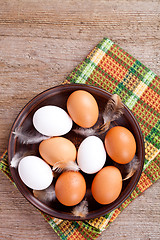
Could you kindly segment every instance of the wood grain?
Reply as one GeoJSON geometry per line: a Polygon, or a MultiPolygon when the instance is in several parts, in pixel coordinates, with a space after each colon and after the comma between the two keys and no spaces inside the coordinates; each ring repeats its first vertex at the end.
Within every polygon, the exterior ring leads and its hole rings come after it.
{"type": "MultiPolygon", "coordinates": [[[[103,37],[108,37],[122,47],[157,74],[160,74],[160,1],[106,1],[100,0],[76,1],[72,0],[68,1],[48,0],[20,0],[5,1],[0,0],[0,128],[1,132],[0,137],[1,155],[7,146],[10,128],[15,118],[23,106],[33,97],[37,94],[46,89],[61,83],[74,68],[90,51],[103,37]]],[[[4,240],[35,239],[59,239],[59,238],[41,216],[38,211],[25,200],[18,191],[0,171],[0,217],[1,221],[0,230],[0,239],[4,240]]],[[[160,182],[157,182],[129,205],[98,239],[140,240],[159,239],[160,231],[160,182]]]]}

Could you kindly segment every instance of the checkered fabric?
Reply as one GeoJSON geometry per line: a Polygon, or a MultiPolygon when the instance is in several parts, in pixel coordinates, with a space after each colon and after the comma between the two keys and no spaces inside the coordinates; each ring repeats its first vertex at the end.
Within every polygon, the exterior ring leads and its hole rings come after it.
{"type": "MultiPolygon", "coordinates": [[[[111,93],[117,93],[132,112],[138,121],[144,137],[145,145],[145,162],[142,174],[138,183],[135,189],[128,198],[116,209],[104,216],[95,219],[84,221],[71,221],[54,218],[47,215],[41,212],[42,215],[62,240],[81,239],[96,239],[115,219],[121,212],[124,209],[138,196],[154,183],[154,182],[160,178],[160,157],[159,153],[160,145],[160,79],[154,73],[133,57],[106,37],[97,45],[85,59],[85,60],[80,63],[68,77],[65,83],[83,83],[101,87],[111,93]]],[[[10,173],[7,160],[7,152],[5,152],[1,159],[0,168],[10,179],[13,183],[10,173]]]]}

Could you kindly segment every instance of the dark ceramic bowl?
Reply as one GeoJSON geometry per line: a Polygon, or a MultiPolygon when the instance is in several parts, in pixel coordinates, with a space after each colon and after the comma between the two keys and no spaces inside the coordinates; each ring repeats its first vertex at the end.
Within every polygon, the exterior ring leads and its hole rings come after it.
{"type": "MultiPolygon", "coordinates": [[[[136,140],[137,147],[136,154],[140,162],[139,167],[133,176],[129,179],[123,182],[123,187],[121,193],[117,199],[113,203],[106,205],[101,205],[96,202],[92,197],[90,189],[94,174],[89,175],[83,174],[86,180],[87,184],[87,190],[85,198],[87,199],[89,211],[87,216],[83,219],[75,216],[71,213],[73,207],[67,207],[59,203],[57,199],[53,201],[50,205],[46,205],[34,197],[31,189],[24,185],[19,176],[17,169],[10,167],[11,174],[15,183],[19,190],[29,202],[33,204],[37,208],[42,211],[54,217],[71,220],[80,220],[89,219],[97,217],[104,215],[108,213],[119,206],[131,193],[134,189],[140,177],[143,168],[144,162],[144,146],[143,137],[139,125],[137,121],[129,109],[124,105],[124,114],[116,121],[112,124],[124,126],[129,129],[133,134],[136,140]]],[[[8,152],[9,160],[9,166],[13,156],[18,152],[23,152],[25,153],[30,151],[34,152],[34,155],[39,156],[38,148],[38,144],[28,145],[22,144],[16,139],[12,133],[17,127],[23,126],[23,129],[35,131],[32,122],[32,118],[35,111],[39,108],[45,105],[50,105],[50,104],[58,106],[66,110],[66,101],[68,97],[73,91],[81,89],[90,92],[95,98],[99,106],[100,114],[104,109],[106,103],[111,95],[111,94],[101,89],[96,87],[79,84],[67,84],[51,88],[41,93],[32,99],[22,110],[16,119],[12,127],[9,139],[8,152]]],[[[83,138],[71,130],[68,134],[63,136],[69,139],[78,147],[83,138]]],[[[113,165],[113,161],[108,157],[107,164],[113,165]]],[[[101,135],[101,139],[104,140],[105,135],[101,135]]],[[[72,127],[75,128],[76,124],[72,127]]]]}

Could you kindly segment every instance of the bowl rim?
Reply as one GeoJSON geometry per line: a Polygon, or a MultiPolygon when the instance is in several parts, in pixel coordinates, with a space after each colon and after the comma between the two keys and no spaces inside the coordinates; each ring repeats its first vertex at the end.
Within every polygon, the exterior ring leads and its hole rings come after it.
{"type": "MultiPolygon", "coordinates": [[[[100,93],[111,96],[112,94],[107,91],[106,90],[96,86],[76,83],[67,83],[63,84],[62,82],[62,84],[54,86],[43,91],[38,94],[28,101],[20,111],[16,117],[11,127],[9,135],[8,144],[8,163],[12,178],[21,194],[36,208],[42,212],[56,218],[58,218],[66,220],[87,220],[99,217],[109,213],[121,205],[129,196],[134,190],[136,187],[142,173],[144,164],[145,154],[145,148],[143,135],[141,129],[137,120],[129,108],[123,103],[124,107],[129,114],[133,121],[136,127],[138,134],[140,138],[142,148],[141,155],[141,163],[139,173],[136,179],[133,184],[129,183],[129,184],[133,185],[129,189],[129,190],[125,192],[124,198],[118,203],[111,205],[107,211],[105,208],[106,205],[102,206],[102,210],[97,211],[93,213],[94,212],[90,212],[87,216],[82,218],[82,217],[75,216],[71,214],[62,212],[62,213],[56,211],[52,208],[43,203],[33,196],[25,185],[22,188],[22,184],[20,184],[16,177],[15,169],[10,166],[11,156],[12,134],[13,130],[21,116],[24,112],[27,107],[39,98],[44,95],[48,96],[47,93],[53,92],[58,89],[60,89],[63,87],[68,88],[72,87],[74,92],[75,89],[76,91],[75,87],[82,88],[87,91],[87,90],[92,89],[99,92],[100,93]],[[25,193],[24,188],[25,188],[25,190],[29,192],[29,198],[25,193]]],[[[15,146],[14,148],[14,154],[15,152],[15,146]]]]}

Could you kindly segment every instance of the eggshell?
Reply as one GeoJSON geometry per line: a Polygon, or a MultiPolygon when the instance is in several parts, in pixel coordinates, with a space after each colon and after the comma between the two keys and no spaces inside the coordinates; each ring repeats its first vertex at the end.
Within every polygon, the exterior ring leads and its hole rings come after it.
{"type": "Polygon", "coordinates": [[[86,173],[91,174],[95,173],[101,169],[104,165],[106,160],[106,152],[104,146],[104,145],[101,139],[95,136],[90,136],[86,138],[85,138],[80,145],[78,150],[77,159],[78,164],[81,170],[86,173]]]}
{"type": "Polygon", "coordinates": [[[76,155],[77,153],[75,145],[69,140],[67,138],[61,137],[55,137],[45,140],[42,141],[39,146],[39,151],[42,158],[49,164],[53,166],[56,162],[62,162],[75,161],[76,159],[76,155]]]}
{"type": "Polygon", "coordinates": [[[21,179],[24,183],[26,185],[30,188],[36,190],[42,190],[47,188],[51,184],[53,179],[53,175],[52,171],[50,167],[45,161],[38,157],[34,156],[26,156],[28,157],[24,157],[20,162],[18,166],[18,172],[21,179]]]}
{"type": "Polygon", "coordinates": [[[97,122],[99,113],[98,105],[95,99],[89,92],[82,90],[76,90],[78,91],[74,91],[69,97],[67,101],[67,109],[69,114],[74,122],[80,126],[84,128],[88,128],[91,127],[97,122]]]}
{"type": "Polygon", "coordinates": [[[96,201],[101,204],[109,204],[116,200],[118,197],[121,191],[122,187],[122,176],[118,168],[117,168],[113,166],[109,166],[105,167],[98,172],[94,178],[92,183],[91,190],[93,196],[96,201]]]}
{"type": "Polygon", "coordinates": [[[59,136],[63,135],[67,133],[71,130],[73,123],[72,119],[70,117],[67,112],[65,112],[62,108],[55,106],[50,105],[39,108],[34,114],[33,117],[33,124],[36,130],[42,134],[48,136],[59,136]]]}
{"type": "Polygon", "coordinates": [[[69,206],[73,206],[81,202],[85,195],[86,191],[86,183],[84,178],[82,174],[78,172],[74,172],[68,171],[70,172],[63,172],[59,177],[56,182],[55,187],[55,193],[58,200],[64,205],[69,206]]]}
{"type": "Polygon", "coordinates": [[[133,135],[127,128],[121,126],[118,126],[111,128],[107,133],[105,137],[105,147],[108,154],[112,159],[113,160],[118,163],[123,164],[129,163],[133,158],[136,152],[136,143],[135,139],[133,135]]]}

